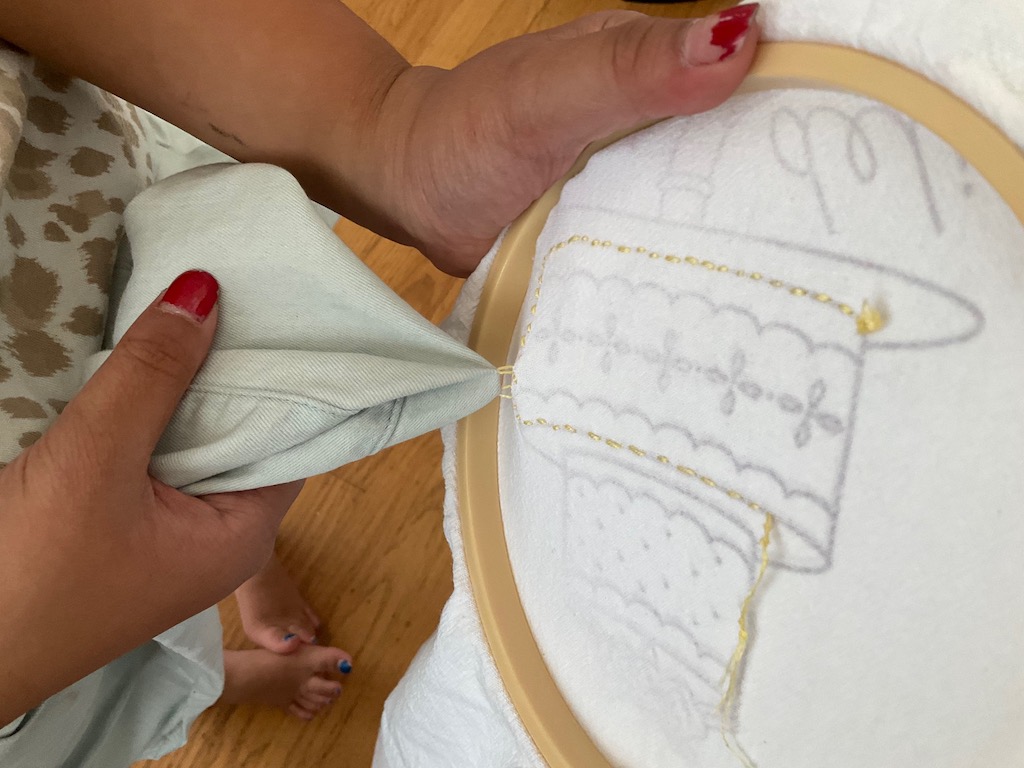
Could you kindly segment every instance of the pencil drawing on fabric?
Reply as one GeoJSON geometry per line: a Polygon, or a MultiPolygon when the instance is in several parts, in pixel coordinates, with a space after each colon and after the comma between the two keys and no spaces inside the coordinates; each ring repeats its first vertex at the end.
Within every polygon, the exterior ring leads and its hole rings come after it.
{"type": "MultiPolygon", "coordinates": [[[[549,220],[520,325],[510,403],[523,449],[545,465],[553,487],[560,487],[561,560],[595,638],[605,638],[608,656],[622,656],[621,642],[654,643],[654,653],[674,662],[654,665],[638,687],[650,686],[652,703],[667,696],[684,715],[683,759],[699,760],[731,718],[730,690],[736,687],[747,639],[745,608],[754,596],[763,556],[774,579],[829,571],[841,536],[843,502],[865,379],[900,355],[931,355],[972,340],[986,327],[982,309],[942,280],[942,274],[827,238],[844,233],[839,200],[883,177],[887,160],[909,169],[921,196],[905,205],[918,207],[929,238],[942,238],[945,226],[915,125],[888,109],[860,105],[847,112],[811,102],[799,111],[793,105],[771,111],[766,120],[767,146],[784,187],[806,196],[822,238],[818,243],[755,225],[722,223],[710,216],[730,125],[693,137],[681,120],[653,127],[665,174],[648,188],[565,201],[549,220]],[[841,154],[825,155],[819,131],[841,154]],[[884,133],[881,148],[872,143],[877,131],[884,133]],[[823,175],[821,165],[842,164],[823,175]]],[[[590,162],[601,176],[602,154],[590,162]]]]}

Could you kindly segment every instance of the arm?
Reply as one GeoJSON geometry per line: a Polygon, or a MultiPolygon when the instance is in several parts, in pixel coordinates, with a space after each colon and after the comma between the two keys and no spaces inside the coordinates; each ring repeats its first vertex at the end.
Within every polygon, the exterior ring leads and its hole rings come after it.
{"type": "Polygon", "coordinates": [[[731,95],[751,64],[758,34],[753,4],[700,20],[654,19],[627,10],[594,14],[558,28],[509,40],[485,51],[452,70],[412,66],[338,0],[28,0],[8,0],[0,17],[0,35],[69,73],[76,74],[155,113],[239,159],[276,163],[294,173],[311,197],[387,237],[419,247],[437,266],[456,275],[470,272],[503,228],[560,177],[591,141],[653,119],[708,110],[731,95]]]}
{"type": "Polygon", "coordinates": [[[337,0],[173,0],[8,0],[0,17],[0,36],[65,72],[78,76],[153,112],[239,160],[275,163],[294,173],[310,195],[326,205],[372,225],[373,217],[362,202],[373,198],[374,162],[383,152],[374,124],[388,88],[409,65],[388,43],[337,0]]]}

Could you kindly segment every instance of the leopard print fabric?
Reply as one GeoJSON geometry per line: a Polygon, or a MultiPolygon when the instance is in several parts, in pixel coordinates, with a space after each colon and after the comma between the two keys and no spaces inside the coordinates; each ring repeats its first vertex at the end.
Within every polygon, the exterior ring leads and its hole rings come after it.
{"type": "Polygon", "coordinates": [[[39,438],[82,384],[82,366],[87,357],[101,348],[108,293],[126,203],[153,181],[153,160],[146,143],[139,114],[134,107],[82,81],[63,76],[0,42],[0,313],[0,469],[39,438]]]}

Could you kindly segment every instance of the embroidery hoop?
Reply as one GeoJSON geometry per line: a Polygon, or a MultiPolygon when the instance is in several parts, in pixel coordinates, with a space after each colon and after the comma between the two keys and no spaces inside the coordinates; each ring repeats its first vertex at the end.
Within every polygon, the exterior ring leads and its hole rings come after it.
{"type": "MultiPolygon", "coordinates": [[[[500,399],[458,423],[457,465],[461,530],[469,575],[484,634],[506,690],[528,734],[548,766],[576,768],[613,768],[570,709],[545,663],[531,629],[517,589],[507,547],[500,506],[497,446],[500,399]]],[[[1024,226],[1024,153],[990,121],[958,97],[919,74],[893,62],[859,50],[826,44],[785,42],[761,44],[752,68],[739,93],[792,88],[844,91],[861,95],[891,106],[932,131],[960,153],[998,192],[1024,226]]],[[[539,235],[566,182],[580,172],[593,154],[633,131],[617,134],[588,147],[567,175],[541,197],[508,229],[484,286],[468,344],[497,367],[507,365],[514,330],[525,297],[539,235]]]]}

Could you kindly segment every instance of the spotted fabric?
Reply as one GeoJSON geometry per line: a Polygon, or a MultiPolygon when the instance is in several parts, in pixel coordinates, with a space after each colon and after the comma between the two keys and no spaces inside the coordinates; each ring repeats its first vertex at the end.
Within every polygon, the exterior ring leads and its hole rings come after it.
{"type": "Polygon", "coordinates": [[[139,112],[133,106],[82,81],[65,76],[0,42],[0,297],[0,468],[37,440],[81,385],[83,360],[101,348],[109,285],[126,203],[153,181],[153,158],[148,149],[139,112]]]}

